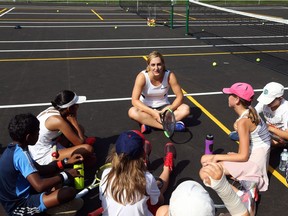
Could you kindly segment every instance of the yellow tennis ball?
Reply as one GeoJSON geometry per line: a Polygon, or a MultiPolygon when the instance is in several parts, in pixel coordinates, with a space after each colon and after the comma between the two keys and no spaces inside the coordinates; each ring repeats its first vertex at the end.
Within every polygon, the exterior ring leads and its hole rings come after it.
{"type": "Polygon", "coordinates": [[[56,11],[59,12],[59,10],[56,11]]]}
{"type": "Polygon", "coordinates": [[[119,27],[115,26],[114,28],[117,29],[119,27]]]}
{"type": "Polygon", "coordinates": [[[256,62],[260,62],[262,60],[260,58],[256,58],[256,62]]]}
{"type": "Polygon", "coordinates": [[[213,62],[212,65],[213,67],[217,66],[217,62],[213,62]]]}

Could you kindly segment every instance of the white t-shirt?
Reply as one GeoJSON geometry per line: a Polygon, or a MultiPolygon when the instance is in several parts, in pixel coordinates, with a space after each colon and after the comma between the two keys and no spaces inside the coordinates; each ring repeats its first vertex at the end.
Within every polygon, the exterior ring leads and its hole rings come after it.
{"type": "Polygon", "coordinates": [[[110,171],[112,169],[110,168],[105,170],[104,171],[100,182],[99,191],[99,197],[102,202],[102,206],[104,210],[105,211],[101,214],[104,216],[153,216],[151,212],[148,210],[147,201],[150,197],[150,201],[152,205],[158,204],[158,200],[160,195],[160,191],[157,186],[156,180],[150,172],[145,172],[146,184],[146,191],[148,195],[148,196],[143,195],[141,199],[139,201],[134,204],[123,205],[117,202],[110,196],[108,190],[104,195],[103,192],[104,192],[107,185],[105,182],[106,177],[110,171]]]}
{"type": "Polygon", "coordinates": [[[255,107],[258,113],[263,113],[264,116],[267,123],[273,124],[273,125],[282,130],[284,130],[288,129],[288,101],[284,99],[282,99],[280,106],[274,111],[273,112],[269,106],[258,103],[255,107]]]}

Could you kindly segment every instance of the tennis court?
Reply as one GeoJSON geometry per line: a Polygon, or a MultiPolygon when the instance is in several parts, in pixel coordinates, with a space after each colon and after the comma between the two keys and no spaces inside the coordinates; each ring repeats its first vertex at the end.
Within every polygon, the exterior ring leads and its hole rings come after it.
{"type": "MultiPolygon", "coordinates": [[[[126,130],[139,128],[138,124],[128,118],[127,112],[131,105],[130,97],[135,77],[146,65],[144,57],[154,50],[160,51],[164,56],[167,68],[174,71],[186,95],[185,101],[191,108],[191,115],[184,121],[189,131],[182,133],[176,133],[172,141],[176,144],[177,154],[174,171],[166,197],[167,204],[171,193],[182,180],[192,179],[201,182],[198,173],[201,166],[200,159],[204,152],[204,141],[206,134],[214,134],[214,151],[219,153],[237,151],[237,144],[229,139],[227,134],[233,129],[233,122],[237,117],[228,106],[227,97],[221,93],[222,87],[227,87],[236,82],[248,82],[254,87],[257,98],[266,83],[273,81],[282,83],[286,88],[288,81],[288,47],[287,32],[278,37],[268,32],[239,25],[228,25],[223,17],[216,21],[215,15],[210,18],[200,10],[196,13],[191,5],[189,13],[189,30],[186,25],[186,7],[175,5],[173,30],[168,20],[170,8],[165,5],[160,12],[153,8],[148,10],[148,14],[158,14],[159,19],[154,28],[146,25],[147,10],[141,9],[142,13],[134,13],[137,8],[106,5],[97,5],[90,2],[76,5],[68,4],[0,4],[0,58],[1,70],[0,87],[1,97],[0,110],[0,143],[3,151],[10,140],[7,131],[7,126],[11,117],[18,113],[31,112],[36,115],[45,108],[58,92],[64,89],[74,90],[78,95],[87,95],[88,102],[80,106],[79,120],[85,128],[87,136],[96,136],[95,152],[99,160],[99,166],[103,164],[108,153],[120,133],[126,130]],[[217,62],[217,66],[213,67],[212,62],[217,62]],[[166,14],[161,17],[159,13],[166,14]]],[[[268,192],[261,193],[257,215],[286,215],[287,185],[284,178],[284,173],[278,170],[279,158],[282,149],[274,149],[271,153],[269,170],[270,184],[268,192]]],[[[145,136],[153,145],[150,158],[155,176],[159,175],[163,165],[164,145],[171,141],[165,137],[162,131],[155,131],[145,136]]],[[[232,8],[254,14],[287,19],[288,6],[262,5],[258,6],[238,6],[232,8]]],[[[85,207],[77,214],[82,216],[98,208],[100,204],[95,190],[85,197],[85,207]]],[[[216,203],[221,201],[212,191],[208,190],[216,203]]],[[[217,214],[228,211],[219,208],[217,214]]]]}

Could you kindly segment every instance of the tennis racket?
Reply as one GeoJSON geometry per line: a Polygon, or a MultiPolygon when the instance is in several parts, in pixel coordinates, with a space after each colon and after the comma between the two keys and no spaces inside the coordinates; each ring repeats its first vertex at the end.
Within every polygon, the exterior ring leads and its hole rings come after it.
{"type": "Polygon", "coordinates": [[[172,137],[172,136],[174,133],[176,123],[175,116],[172,110],[171,109],[167,109],[162,113],[160,114],[161,122],[162,123],[165,136],[168,138],[172,137]]]}
{"type": "Polygon", "coordinates": [[[98,169],[95,174],[95,177],[92,183],[88,186],[79,192],[78,193],[75,198],[80,198],[87,194],[90,191],[98,187],[100,183],[101,177],[104,170],[110,167],[111,167],[111,163],[107,163],[105,164],[98,169]]]}
{"type": "Polygon", "coordinates": [[[276,141],[280,143],[281,144],[287,145],[288,144],[288,140],[286,140],[272,133],[271,134],[271,139],[276,141]]]}

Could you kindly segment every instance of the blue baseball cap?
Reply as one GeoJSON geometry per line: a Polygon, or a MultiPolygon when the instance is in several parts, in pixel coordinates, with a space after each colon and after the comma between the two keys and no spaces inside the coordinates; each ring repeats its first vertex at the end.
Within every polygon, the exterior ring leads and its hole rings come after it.
{"type": "Polygon", "coordinates": [[[134,159],[139,158],[142,154],[143,156],[145,139],[144,136],[139,131],[135,130],[129,130],[131,131],[122,132],[124,133],[120,134],[115,144],[116,146],[116,152],[118,155],[122,153],[126,154],[127,155],[132,159],[134,159]]]}

